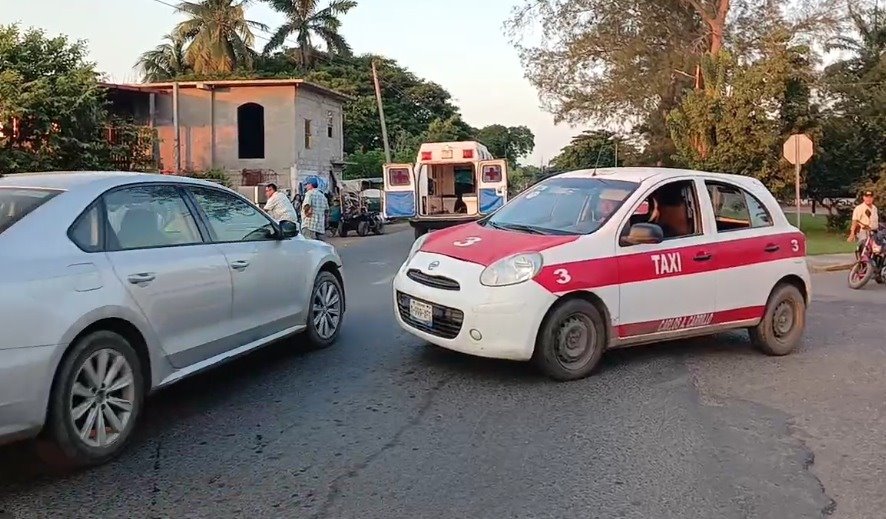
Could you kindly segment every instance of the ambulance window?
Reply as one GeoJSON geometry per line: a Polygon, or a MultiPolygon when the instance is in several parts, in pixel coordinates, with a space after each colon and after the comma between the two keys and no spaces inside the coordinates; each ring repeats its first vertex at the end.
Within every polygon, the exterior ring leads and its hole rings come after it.
{"type": "Polygon", "coordinates": [[[713,207],[718,232],[723,232],[741,229],[767,227],[772,225],[772,218],[765,206],[755,197],[743,189],[726,183],[708,181],[706,185],[713,207]]]}
{"type": "Polygon", "coordinates": [[[498,165],[483,165],[482,180],[485,183],[501,182],[502,178],[502,168],[498,165]]]}
{"type": "Polygon", "coordinates": [[[391,186],[406,186],[410,184],[410,177],[409,170],[405,168],[393,168],[388,170],[388,184],[391,186]]]}

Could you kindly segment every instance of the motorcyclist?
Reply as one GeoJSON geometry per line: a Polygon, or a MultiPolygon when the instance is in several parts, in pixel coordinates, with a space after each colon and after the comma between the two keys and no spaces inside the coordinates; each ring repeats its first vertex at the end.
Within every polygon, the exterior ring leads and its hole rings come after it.
{"type": "Polygon", "coordinates": [[[853,211],[849,237],[847,241],[857,241],[859,248],[863,247],[870,232],[875,231],[879,229],[879,220],[877,207],[873,204],[874,196],[872,191],[868,190],[863,193],[863,198],[862,203],[855,207],[853,211]]]}

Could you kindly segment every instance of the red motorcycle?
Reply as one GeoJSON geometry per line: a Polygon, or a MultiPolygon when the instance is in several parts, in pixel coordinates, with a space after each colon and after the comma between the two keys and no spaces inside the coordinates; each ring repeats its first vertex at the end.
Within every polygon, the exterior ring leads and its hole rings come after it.
{"type": "Polygon", "coordinates": [[[859,289],[866,285],[873,277],[878,284],[886,283],[886,250],[884,246],[886,242],[886,226],[881,225],[876,232],[868,232],[867,238],[856,250],[856,262],[850,270],[848,280],[850,288],[859,289]]]}

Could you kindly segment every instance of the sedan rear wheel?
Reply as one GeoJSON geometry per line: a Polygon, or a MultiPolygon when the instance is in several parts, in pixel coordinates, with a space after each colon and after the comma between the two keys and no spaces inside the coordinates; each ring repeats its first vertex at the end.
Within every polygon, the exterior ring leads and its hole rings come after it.
{"type": "Polygon", "coordinates": [[[142,406],[144,394],[144,384],[138,355],[126,339],[118,334],[108,331],[97,331],[78,341],[62,362],[52,390],[48,419],[44,433],[46,442],[39,450],[51,464],[75,467],[102,464],[121,452],[133,430],[142,406]]]}

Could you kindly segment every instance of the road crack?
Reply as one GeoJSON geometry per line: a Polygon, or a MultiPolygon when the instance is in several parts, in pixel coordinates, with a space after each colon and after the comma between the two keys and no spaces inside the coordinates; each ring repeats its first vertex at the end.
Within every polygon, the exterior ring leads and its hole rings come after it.
{"type": "Polygon", "coordinates": [[[356,477],[384,453],[397,446],[405,433],[419,424],[432,406],[436,396],[453,378],[454,374],[440,380],[426,392],[423,401],[414,417],[398,429],[389,441],[382,445],[379,449],[368,456],[361,462],[355,465],[351,469],[332,480],[329,485],[329,490],[319,511],[313,516],[318,519],[330,517],[330,510],[342,492],[342,487],[345,482],[356,477]]]}

